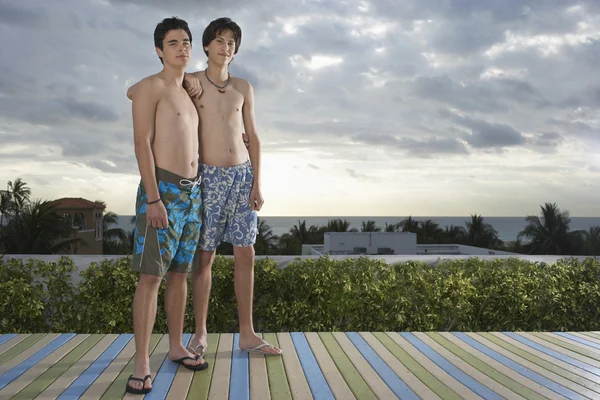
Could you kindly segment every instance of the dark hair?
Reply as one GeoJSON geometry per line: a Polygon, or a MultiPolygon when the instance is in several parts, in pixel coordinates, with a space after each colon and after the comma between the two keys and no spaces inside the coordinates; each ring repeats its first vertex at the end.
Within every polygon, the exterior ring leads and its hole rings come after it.
{"type": "MultiPolygon", "coordinates": [[[[157,25],[154,32],[154,42],[155,46],[161,50],[163,50],[163,42],[165,38],[169,31],[174,30],[184,30],[187,34],[191,44],[192,42],[192,35],[186,21],[175,17],[165,18],[159,23],[157,25]]],[[[163,62],[162,58],[160,56],[159,59],[163,62]]]]}
{"type": "Polygon", "coordinates": [[[212,21],[204,30],[202,39],[203,45],[204,52],[208,57],[208,52],[204,48],[210,44],[217,36],[227,30],[232,31],[235,42],[236,47],[235,48],[234,54],[237,54],[240,46],[242,37],[242,33],[241,29],[237,23],[226,17],[222,17],[212,21]]]}

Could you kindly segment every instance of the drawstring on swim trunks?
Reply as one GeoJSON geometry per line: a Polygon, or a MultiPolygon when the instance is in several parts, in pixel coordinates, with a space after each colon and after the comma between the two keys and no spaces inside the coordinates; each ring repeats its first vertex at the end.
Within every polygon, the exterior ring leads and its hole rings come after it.
{"type": "Polygon", "coordinates": [[[196,187],[196,186],[200,185],[201,181],[201,176],[199,175],[194,181],[187,179],[181,179],[179,183],[180,183],[180,185],[187,187],[192,187],[188,189],[190,190],[194,190],[196,187]]]}

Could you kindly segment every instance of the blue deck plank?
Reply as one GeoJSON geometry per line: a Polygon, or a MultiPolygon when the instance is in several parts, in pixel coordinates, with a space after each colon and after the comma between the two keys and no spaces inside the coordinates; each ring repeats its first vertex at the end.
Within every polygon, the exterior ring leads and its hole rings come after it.
{"type": "Polygon", "coordinates": [[[396,396],[402,399],[410,399],[419,400],[419,398],[397,375],[377,354],[357,332],[348,332],[346,334],[351,341],[358,350],[380,377],[396,396]]]}
{"type": "Polygon", "coordinates": [[[118,355],[133,337],[133,334],[122,334],[117,337],[103,353],[58,397],[58,400],[74,399],[78,399],[118,355]]]}
{"type": "Polygon", "coordinates": [[[501,400],[504,398],[498,394],[465,373],[422,341],[412,333],[402,332],[399,334],[407,340],[422,353],[448,374],[468,388],[473,392],[485,399],[501,400]]]}
{"type": "Polygon", "coordinates": [[[480,343],[462,332],[453,332],[452,334],[454,335],[464,342],[504,365],[533,381],[569,399],[584,399],[586,398],[561,385],[549,379],[538,374],[510,359],[480,343]]]}
{"type": "Polygon", "coordinates": [[[322,372],[303,332],[292,332],[290,335],[300,362],[313,396],[315,400],[330,400],[336,400],[322,372]]]}
{"type": "Polygon", "coordinates": [[[507,336],[543,353],[574,366],[593,374],[600,376],[600,369],[595,367],[591,365],[558,352],[540,344],[532,341],[515,333],[511,332],[502,332],[507,336]]]}
{"type": "Polygon", "coordinates": [[[0,345],[4,344],[6,342],[16,336],[16,334],[3,334],[1,335],[0,336],[0,345]]]}
{"type": "Polygon", "coordinates": [[[235,333],[233,341],[232,358],[231,363],[230,378],[229,399],[234,400],[250,400],[249,368],[249,356],[247,352],[240,350],[239,345],[239,333],[235,333]]]}
{"type": "Polygon", "coordinates": [[[4,373],[5,374],[0,375],[0,389],[2,389],[20,376],[54,351],[66,343],[76,335],[74,334],[61,334],[35,353],[19,364],[4,373]]]}
{"type": "MultiPolygon", "coordinates": [[[[152,383],[152,391],[143,398],[150,400],[155,399],[165,399],[169,391],[178,369],[179,365],[169,360],[167,355],[163,361],[152,383]]],[[[189,342],[192,335],[190,334],[184,334],[182,337],[182,341],[185,347],[189,342]]]]}
{"type": "Polygon", "coordinates": [[[555,334],[579,343],[589,347],[591,347],[595,349],[600,350],[600,344],[581,338],[565,332],[554,332],[554,335],[555,334]]]}

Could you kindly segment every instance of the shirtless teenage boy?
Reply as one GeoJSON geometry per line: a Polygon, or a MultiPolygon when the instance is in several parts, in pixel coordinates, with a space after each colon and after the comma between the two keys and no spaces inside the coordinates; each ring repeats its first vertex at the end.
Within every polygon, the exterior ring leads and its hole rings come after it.
{"type": "Polygon", "coordinates": [[[188,94],[182,86],[185,69],[191,59],[192,37],[186,22],[177,18],[167,18],[157,25],[154,34],[156,51],[163,65],[163,70],[138,82],[134,93],[128,93],[132,101],[132,106],[135,152],[141,177],[136,200],[136,221],[132,267],[140,275],[133,302],[134,335],[136,348],[134,370],[126,385],[126,392],[144,394],[150,392],[152,377],[149,362],[149,343],[156,315],[158,289],[163,276],[167,276],[165,303],[169,336],[169,359],[191,370],[205,369],[208,365],[196,355],[187,351],[182,342],[182,335],[187,288],[186,276],[190,268],[199,236],[201,221],[199,217],[201,202],[198,173],[198,114],[188,94]]]}
{"type": "Polygon", "coordinates": [[[196,332],[188,348],[203,355],[207,345],[207,331],[206,322],[211,284],[211,269],[217,246],[223,241],[233,243],[235,264],[234,285],[238,310],[240,335],[239,346],[243,350],[269,355],[280,355],[282,350],[267,343],[256,335],[253,327],[252,312],[254,272],[254,245],[257,233],[257,213],[263,205],[260,175],[260,144],[255,125],[253,88],[248,81],[229,75],[228,68],[239,49],[242,33],[240,27],[228,18],[219,18],[209,24],[203,34],[203,47],[208,59],[208,68],[186,76],[187,88],[200,117],[200,173],[202,177],[202,225],[200,238],[192,272],[192,287],[196,326],[196,332]],[[248,139],[248,149],[242,135],[244,128],[248,139]]]}

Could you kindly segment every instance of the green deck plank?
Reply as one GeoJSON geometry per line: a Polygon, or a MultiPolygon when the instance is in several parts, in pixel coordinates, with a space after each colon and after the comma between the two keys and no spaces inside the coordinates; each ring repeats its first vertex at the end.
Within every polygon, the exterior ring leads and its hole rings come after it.
{"type": "Polygon", "coordinates": [[[373,392],[356,369],[334,337],[331,332],[319,332],[318,334],[323,344],[324,345],[339,371],[357,400],[369,399],[377,399],[376,395],[373,392]]]}
{"type": "Polygon", "coordinates": [[[600,386],[589,380],[576,374],[555,365],[537,356],[523,350],[489,333],[479,333],[479,335],[501,347],[508,351],[521,357],[539,366],[560,376],[588,389],[598,393],[598,397],[600,397],[600,386]]]}
{"type": "Polygon", "coordinates": [[[598,334],[594,332],[581,332],[582,334],[596,339],[600,339],[600,334],[598,334]]]}
{"type": "MultiPolygon", "coordinates": [[[[128,377],[133,374],[135,357],[135,352],[134,355],[127,364],[121,373],[117,377],[102,396],[101,399],[121,399],[125,394],[125,388],[127,381],[128,377]]],[[[149,347],[149,354],[151,355],[155,349],[159,341],[163,335],[161,334],[152,334],[151,337],[149,347]]]]}
{"type": "MultiPolygon", "coordinates": [[[[269,387],[272,400],[292,400],[292,397],[282,357],[280,356],[271,356],[266,358],[267,371],[269,382],[269,387]]],[[[279,345],[276,333],[266,333],[262,335],[264,340],[278,347],[279,345]]]]}
{"type": "Polygon", "coordinates": [[[436,332],[428,332],[427,335],[429,336],[439,344],[471,366],[512,391],[526,399],[539,400],[543,400],[546,398],[542,396],[490,366],[471,354],[467,352],[438,333],[436,332]]]}
{"type": "Polygon", "coordinates": [[[462,398],[443,383],[426,369],[400,346],[384,332],[376,332],[372,334],[409,370],[424,384],[442,399],[459,400],[462,398]]]}
{"type": "Polygon", "coordinates": [[[5,352],[0,355],[0,364],[6,363],[8,361],[18,355],[37,342],[43,337],[47,335],[46,333],[42,333],[38,334],[33,334],[14,346],[9,349],[5,352]]]}
{"type": "Polygon", "coordinates": [[[187,399],[200,400],[204,400],[208,399],[215,363],[217,351],[220,339],[220,334],[212,333],[207,335],[208,348],[205,353],[205,361],[209,363],[209,367],[204,370],[195,372],[188,391],[187,399]]]}
{"type": "Polygon", "coordinates": [[[15,400],[19,399],[20,400],[32,399],[36,397],[48,387],[73,365],[105,336],[104,334],[92,334],[46,371],[19,392],[13,399],[15,400]]]}
{"type": "Polygon", "coordinates": [[[597,361],[600,361],[600,354],[596,353],[592,350],[587,350],[578,346],[571,344],[560,339],[559,340],[559,336],[555,335],[550,336],[541,334],[537,332],[528,332],[532,335],[538,338],[554,344],[563,348],[579,354],[597,361]]]}

